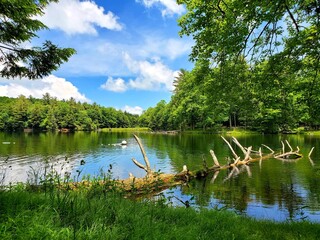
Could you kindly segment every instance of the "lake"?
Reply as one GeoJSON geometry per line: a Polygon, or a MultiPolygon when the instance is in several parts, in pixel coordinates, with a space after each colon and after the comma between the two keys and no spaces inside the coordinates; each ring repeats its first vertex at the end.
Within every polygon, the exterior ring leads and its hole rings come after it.
{"type": "MultiPolygon", "coordinates": [[[[262,135],[257,134],[236,137],[242,145],[247,147],[252,146],[256,151],[264,143],[279,153],[282,148],[281,141],[288,140],[293,148],[299,147],[304,157],[300,159],[284,161],[272,158],[250,163],[247,167],[240,167],[239,171],[231,176],[229,170],[223,170],[214,176],[210,176],[202,180],[191,181],[188,185],[181,186],[162,192],[175,205],[182,205],[178,199],[190,202],[192,207],[199,208],[231,209],[239,213],[261,219],[269,219],[277,221],[294,220],[308,220],[320,223],[320,136],[304,135],[262,135]],[[310,159],[308,156],[311,147],[315,147],[310,159]]],[[[138,145],[135,141],[131,133],[83,132],[74,133],[0,133],[0,185],[7,185],[11,183],[24,182],[39,183],[46,167],[53,168],[63,177],[66,172],[71,174],[71,178],[77,181],[90,176],[98,176],[112,167],[113,178],[120,179],[128,178],[130,172],[137,177],[142,177],[146,174],[131,161],[132,156],[143,164],[143,158],[138,145]],[[124,139],[128,142],[127,146],[119,145],[124,139]]],[[[212,165],[212,159],[209,150],[214,150],[221,164],[225,164],[233,156],[228,147],[219,135],[207,134],[184,134],[170,135],[146,133],[137,134],[143,143],[153,169],[168,173],[176,173],[182,170],[183,165],[187,165],[190,170],[197,170],[203,168],[203,158],[207,161],[208,165],[212,165]]],[[[242,151],[233,144],[240,156],[242,151]]],[[[265,153],[269,152],[267,148],[262,148],[265,153]]],[[[230,141],[231,135],[225,137],[230,141]]]]}

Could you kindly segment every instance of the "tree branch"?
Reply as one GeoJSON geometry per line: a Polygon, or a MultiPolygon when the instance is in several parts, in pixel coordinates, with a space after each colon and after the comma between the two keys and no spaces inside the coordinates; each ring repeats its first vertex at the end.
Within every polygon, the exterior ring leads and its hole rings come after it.
{"type": "Polygon", "coordinates": [[[132,158],[132,160],[139,168],[143,169],[147,172],[148,172],[147,168],[142,164],[138,162],[135,158],[132,158]]]}
{"type": "Polygon", "coordinates": [[[237,159],[239,158],[240,160],[240,157],[236,154],[234,150],[228,141],[222,136],[221,137],[227,144],[233,154],[236,160],[237,159]]]}
{"type": "Polygon", "coordinates": [[[299,33],[300,29],[299,31],[299,26],[297,22],[289,8],[286,3],[284,3],[285,5],[286,10],[288,13],[292,21],[295,26],[297,33],[299,33]]]}
{"type": "Polygon", "coordinates": [[[220,165],[216,156],[213,150],[210,150],[210,153],[213,159],[214,163],[214,165],[219,166],[220,166],[220,165]]]}
{"type": "Polygon", "coordinates": [[[1,48],[12,51],[18,51],[18,50],[12,47],[6,46],[5,46],[1,44],[0,47],[1,48]]]}
{"type": "MultiPolygon", "coordinates": [[[[152,173],[150,165],[150,163],[147,156],[142,144],[139,138],[134,134],[133,135],[139,146],[145,162],[146,164],[146,166],[144,166],[141,164],[140,165],[142,165],[143,167],[143,170],[144,168],[147,172],[147,174],[151,174],[152,173]]],[[[138,166],[140,167],[139,165],[138,166]]]]}

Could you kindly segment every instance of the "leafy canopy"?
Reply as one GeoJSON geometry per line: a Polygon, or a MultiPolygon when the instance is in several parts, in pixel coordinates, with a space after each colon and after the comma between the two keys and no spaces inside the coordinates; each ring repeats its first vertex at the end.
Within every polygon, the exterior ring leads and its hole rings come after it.
{"type": "Polygon", "coordinates": [[[24,42],[31,41],[32,37],[37,37],[36,32],[47,28],[43,23],[34,18],[39,15],[42,15],[45,7],[51,2],[58,2],[58,0],[1,0],[0,5],[0,64],[3,65],[0,72],[0,76],[8,78],[13,77],[25,77],[30,79],[34,79],[49,75],[53,71],[57,69],[62,63],[67,61],[75,52],[75,50],[70,48],[60,48],[49,41],[45,41],[41,47],[26,48],[20,47],[24,42]]]}
{"type": "Polygon", "coordinates": [[[307,55],[318,56],[320,47],[320,2],[317,0],[271,0],[266,1],[256,0],[178,0],[178,3],[185,4],[188,10],[186,14],[179,19],[179,24],[181,28],[180,34],[192,36],[195,41],[195,45],[190,56],[192,60],[205,59],[209,59],[220,62],[227,57],[248,56],[255,60],[265,59],[274,54],[281,52],[286,48],[286,55],[293,54],[302,56],[307,55]]]}

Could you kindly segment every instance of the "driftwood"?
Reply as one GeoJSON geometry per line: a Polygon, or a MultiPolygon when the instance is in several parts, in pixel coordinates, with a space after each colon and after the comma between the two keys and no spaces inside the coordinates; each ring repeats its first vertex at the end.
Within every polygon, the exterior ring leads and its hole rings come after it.
{"type": "MultiPolygon", "coordinates": [[[[252,174],[248,165],[252,162],[259,161],[261,165],[261,160],[269,158],[273,158],[282,160],[297,159],[301,158],[302,156],[299,152],[300,150],[298,146],[295,152],[287,140],[285,141],[290,150],[286,152],[284,143],[282,140],[282,152],[276,154],[275,151],[263,143],[262,146],[271,152],[263,153],[261,146],[257,152],[257,150],[253,150],[252,146],[246,147],[242,146],[236,138],[232,137],[231,139],[235,144],[242,151],[243,157],[240,157],[227,139],[221,136],[223,140],[229,148],[233,156],[233,162],[221,165],[214,151],[210,149],[210,154],[212,158],[213,162],[212,166],[208,166],[207,162],[203,158],[203,169],[195,171],[191,171],[184,165],[181,172],[176,174],[166,174],[155,172],[151,170],[149,161],[140,139],[135,134],[134,137],[138,144],[142,153],[144,159],[145,165],[141,164],[134,157],[132,160],[138,167],[144,169],[146,172],[146,176],[142,178],[136,178],[131,175],[130,179],[122,180],[123,188],[129,191],[132,186],[135,185],[135,190],[149,187],[156,189],[155,185],[157,185],[158,190],[181,184],[189,181],[194,178],[202,178],[207,176],[208,174],[213,173],[213,176],[210,182],[214,182],[221,170],[230,169],[231,170],[228,176],[225,180],[229,179],[236,174],[240,173],[242,171],[246,171],[250,178],[252,174]]],[[[309,157],[313,150],[313,149],[310,150],[309,157]]]]}
{"type": "MultiPolygon", "coordinates": [[[[231,169],[225,181],[245,170],[250,178],[252,174],[250,170],[249,164],[256,161],[259,161],[260,167],[263,159],[273,158],[285,161],[289,161],[289,159],[293,159],[297,160],[302,157],[299,147],[294,152],[288,141],[285,141],[291,151],[285,152],[285,145],[282,141],[282,151],[276,155],[274,150],[263,144],[258,150],[253,150],[252,146],[246,147],[242,146],[236,138],[232,137],[231,139],[235,144],[242,151],[243,157],[240,157],[233,148],[230,142],[222,136],[223,141],[227,144],[233,156],[233,161],[222,166],[213,150],[210,150],[210,154],[212,158],[212,165],[208,166],[207,162],[203,159],[203,169],[194,171],[190,171],[186,165],[183,166],[181,172],[174,174],[168,174],[156,172],[151,169],[149,160],[140,139],[135,134],[134,137],[140,148],[145,164],[140,163],[134,157],[132,160],[136,166],[146,171],[146,177],[138,178],[129,173],[129,178],[122,180],[112,180],[112,186],[115,186],[122,191],[124,191],[130,195],[148,194],[155,193],[174,186],[183,184],[195,178],[203,178],[211,174],[212,174],[211,182],[214,182],[222,170],[231,169]],[[262,147],[267,148],[270,152],[263,154],[262,147]]],[[[90,183],[85,181],[78,183],[73,183],[69,186],[76,188],[79,186],[86,186],[90,187],[90,183]]],[[[309,157],[311,164],[313,163],[310,156],[314,148],[312,148],[309,154],[309,157]]],[[[106,183],[102,182],[98,184],[105,185],[106,183]]]]}

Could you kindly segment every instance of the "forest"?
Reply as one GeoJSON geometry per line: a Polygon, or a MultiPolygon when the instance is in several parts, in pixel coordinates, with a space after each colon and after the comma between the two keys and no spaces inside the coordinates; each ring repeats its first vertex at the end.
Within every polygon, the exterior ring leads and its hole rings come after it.
{"type": "Polygon", "coordinates": [[[243,127],[262,132],[274,133],[283,132],[294,132],[300,129],[320,129],[320,78],[319,74],[320,52],[320,1],[285,1],[281,0],[271,1],[261,1],[223,0],[211,1],[181,0],[177,2],[185,5],[188,11],[178,21],[181,36],[191,36],[195,42],[189,59],[195,63],[193,70],[187,71],[182,69],[174,82],[175,89],[169,103],[161,101],[154,107],[148,109],[141,117],[143,123],[153,129],[202,129],[215,128],[220,126],[237,127],[243,127]]]}
{"type": "MultiPolygon", "coordinates": [[[[195,68],[190,71],[181,70],[180,75],[175,80],[175,89],[170,102],[161,101],[154,107],[147,109],[140,118],[142,125],[147,126],[154,130],[167,129],[183,130],[190,129],[214,129],[221,126],[232,127],[243,127],[257,131],[270,133],[287,132],[297,131],[298,128],[310,129],[319,129],[320,123],[320,77],[315,77],[317,69],[308,68],[304,71],[296,71],[289,66],[285,68],[279,66],[275,60],[262,62],[252,67],[247,64],[244,58],[236,62],[232,61],[225,61],[222,66],[211,68],[209,62],[197,62],[195,68]]],[[[302,62],[306,65],[311,64],[302,62]]]]}
{"type": "MultiPolygon", "coordinates": [[[[1,98],[0,130],[13,130],[25,128],[48,130],[67,128],[73,130],[93,130],[105,127],[130,127],[138,125],[155,130],[185,130],[204,129],[215,130],[223,126],[230,127],[240,127],[266,133],[290,133],[302,130],[318,130],[320,126],[320,5],[319,0],[292,0],[258,1],[228,0],[200,1],[196,0],[178,0],[177,3],[185,6],[186,12],[177,20],[180,30],[179,35],[192,38],[194,42],[189,59],[195,64],[192,70],[181,69],[179,76],[173,81],[174,87],[171,99],[168,103],[162,100],[155,106],[148,109],[139,117],[110,108],[101,107],[96,104],[77,103],[72,99],[65,101],[58,101],[48,95],[39,100],[20,96],[17,100],[1,98]]],[[[75,50],[70,48],[60,48],[47,41],[40,47],[25,49],[18,47],[22,42],[27,41],[36,36],[36,32],[47,27],[37,19],[30,19],[31,15],[43,14],[44,9],[50,1],[29,2],[21,1],[14,4],[6,0],[1,10],[2,14],[13,21],[3,21],[0,39],[2,54],[0,61],[4,67],[0,72],[0,76],[8,78],[13,77],[24,77],[32,79],[46,76],[75,54],[75,50]],[[20,61],[25,62],[24,67],[16,63],[20,61]]]]}
{"type": "Polygon", "coordinates": [[[100,129],[101,128],[123,128],[136,126],[138,121],[138,115],[133,115],[129,113],[120,111],[110,107],[102,107],[95,103],[91,104],[78,102],[72,98],[60,101],[46,93],[42,99],[38,99],[21,95],[17,98],[0,97],[0,130],[5,131],[19,131],[27,128],[35,130],[58,130],[67,129],[68,131],[81,130],[87,131],[100,129]]]}

